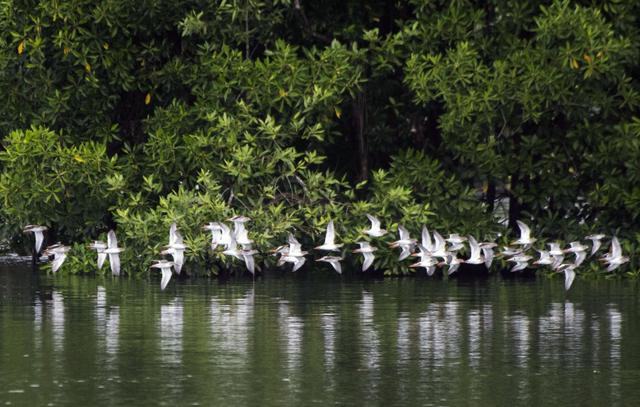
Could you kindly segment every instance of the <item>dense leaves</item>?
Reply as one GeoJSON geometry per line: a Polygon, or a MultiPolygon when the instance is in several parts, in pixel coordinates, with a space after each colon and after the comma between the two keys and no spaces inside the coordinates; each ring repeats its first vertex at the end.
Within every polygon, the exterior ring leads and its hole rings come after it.
{"type": "MultiPolygon", "coordinates": [[[[640,132],[638,80],[640,6],[634,1],[583,2],[443,1],[410,0],[315,2],[298,0],[185,1],[4,1],[0,6],[0,24],[5,34],[0,40],[0,90],[5,95],[0,105],[0,187],[2,235],[15,240],[25,223],[44,223],[51,228],[51,238],[73,243],[103,236],[108,229],[116,226],[126,251],[122,260],[128,273],[142,272],[166,242],[168,226],[176,220],[185,235],[191,269],[212,272],[234,265],[209,250],[200,225],[241,213],[252,217],[251,236],[263,250],[280,244],[291,230],[307,245],[318,241],[329,218],[335,220],[340,238],[350,243],[362,238],[367,213],[377,213],[390,231],[402,223],[416,233],[424,223],[436,230],[492,237],[508,233],[497,220],[503,216],[511,227],[517,218],[529,218],[541,239],[576,238],[593,229],[622,236],[628,250],[640,245],[635,230],[640,221],[640,132]]],[[[391,274],[409,272],[385,248],[375,266],[391,274]]],[[[88,251],[78,243],[73,249],[78,259],[68,269],[84,271],[88,251]]],[[[261,267],[269,267],[274,259],[264,258],[261,267]]]]}

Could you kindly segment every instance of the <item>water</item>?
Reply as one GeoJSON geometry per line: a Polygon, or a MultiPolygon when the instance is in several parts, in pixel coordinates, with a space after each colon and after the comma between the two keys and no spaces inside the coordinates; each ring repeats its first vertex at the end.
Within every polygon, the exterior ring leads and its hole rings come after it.
{"type": "Polygon", "coordinates": [[[456,405],[473,406],[502,405],[634,405],[640,398],[640,328],[638,286],[634,281],[577,281],[569,294],[564,293],[561,280],[524,280],[448,281],[411,278],[380,281],[341,281],[339,277],[271,278],[254,283],[200,280],[170,285],[166,292],[159,292],[158,281],[117,280],[83,277],[45,277],[14,267],[0,269],[0,405],[335,405],[456,405]]]}

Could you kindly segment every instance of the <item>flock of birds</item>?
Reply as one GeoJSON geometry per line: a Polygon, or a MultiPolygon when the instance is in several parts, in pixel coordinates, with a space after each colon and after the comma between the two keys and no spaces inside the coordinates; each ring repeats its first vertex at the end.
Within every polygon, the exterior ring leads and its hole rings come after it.
{"type": "MultiPolygon", "coordinates": [[[[424,268],[429,276],[433,275],[438,267],[445,267],[449,275],[457,271],[461,263],[491,267],[494,258],[501,257],[514,264],[510,271],[517,272],[532,266],[548,266],[554,271],[564,273],[566,291],[570,288],[576,275],[575,270],[590,256],[594,256],[600,250],[605,234],[596,234],[584,237],[591,242],[590,248],[579,241],[571,242],[568,248],[562,248],[560,243],[548,243],[548,250],[532,248],[537,239],[532,237],[530,228],[524,222],[516,221],[520,231],[519,238],[496,253],[497,242],[479,242],[472,236],[463,236],[452,234],[445,238],[437,232],[430,233],[425,225],[422,230],[420,241],[411,238],[408,230],[402,226],[398,226],[399,239],[388,244],[392,248],[400,249],[399,262],[413,256],[419,259],[408,267],[424,268]],[[470,254],[466,260],[458,256],[461,250],[470,254]],[[536,259],[533,250],[538,253],[536,259]],[[465,244],[470,248],[467,252],[465,244]]],[[[260,254],[254,247],[245,224],[251,219],[244,216],[235,216],[227,220],[233,223],[233,229],[223,222],[211,222],[202,227],[211,233],[211,250],[217,250],[220,246],[224,255],[243,261],[248,271],[255,276],[255,255],[260,254]]],[[[174,274],[180,275],[184,262],[184,253],[187,247],[174,222],[169,230],[169,242],[159,254],[171,257],[171,261],[164,259],[155,261],[150,267],[161,271],[161,290],[165,289],[174,274]]],[[[120,254],[124,249],[119,247],[115,233],[112,229],[107,236],[107,242],[94,241],[89,247],[97,252],[97,266],[100,270],[108,256],[112,275],[120,275],[120,254]]],[[[271,255],[279,256],[277,264],[281,266],[291,262],[294,273],[305,264],[309,252],[302,249],[302,244],[289,232],[287,243],[269,251],[271,255]]],[[[607,271],[611,272],[629,260],[622,252],[619,240],[614,235],[610,242],[610,249],[598,259],[607,266],[607,271]]],[[[46,248],[43,254],[53,258],[51,269],[55,273],[65,261],[70,247],[58,243],[46,248]]],[[[324,253],[341,252],[342,244],[336,242],[334,223],[331,219],[326,228],[324,244],[313,248],[324,253]]],[[[351,252],[363,255],[362,272],[368,270],[373,264],[377,248],[368,241],[358,241],[359,247],[351,252]]],[[[40,254],[47,226],[29,225],[24,228],[24,233],[33,233],[35,238],[35,255],[40,254]]],[[[375,216],[366,215],[372,225],[362,232],[372,238],[380,238],[388,233],[375,216]]],[[[342,256],[327,254],[315,260],[330,264],[336,272],[342,273],[342,256]]]]}

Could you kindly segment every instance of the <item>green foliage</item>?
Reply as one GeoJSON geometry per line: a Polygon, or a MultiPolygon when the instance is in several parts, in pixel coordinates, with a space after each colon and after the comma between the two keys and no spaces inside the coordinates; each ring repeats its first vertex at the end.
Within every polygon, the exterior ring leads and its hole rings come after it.
{"type": "MultiPolygon", "coordinates": [[[[624,239],[625,248],[635,249],[640,212],[640,132],[638,80],[639,4],[628,0],[591,3],[557,0],[552,2],[395,0],[310,2],[286,0],[207,1],[111,0],[100,2],[46,0],[39,2],[5,2],[0,5],[0,26],[6,34],[0,41],[0,91],[5,95],[0,105],[0,163],[1,235],[15,239],[24,223],[47,223],[54,237],[66,242],[89,240],[116,226],[122,242],[125,273],[144,272],[166,242],[169,224],[177,222],[190,248],[187,255],[190,270],[210,274],[234,264],[207,249],[208,236],[200,229],[205,222],[223,220],[240,213],[251,217],[250,236],[262,250],[281,244],[289,231],[295,231],[307,247],[319,241],[329,218],[334,219],[339,237],[348,243],[363,239],[367,213],[376,213],[391,232],[401,223],[417,234],[424,223],[434,230],[474,234],[479,237],[509,235],[493,221],[496,201],[510,201],[509,222],[528,217],[541,239],[576,239],[591,231],[615,233],[624,239]]],[[[411,272],[389,249],[381,247],[375,266],[390,275],[411,272]]],[[[93,270],[90,250],[74,245],[68,271],[93,270]]],[[[265,256],[260,266],[270,267],[274,259],[265,256]]],[[[388,234],[380,246],[394,238],[388,234]]]]}

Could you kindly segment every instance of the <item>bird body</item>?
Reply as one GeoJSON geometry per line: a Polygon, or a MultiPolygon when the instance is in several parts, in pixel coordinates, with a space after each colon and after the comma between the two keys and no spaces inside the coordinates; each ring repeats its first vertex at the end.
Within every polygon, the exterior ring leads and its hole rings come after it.
{"type": "Polygon", "coordinates": [[[154,264],[149,267],[156,268],[160,270],[162,275],[161,280],[161,284],[160,286],[161,290],[164,290],[168,284],[173,274],[171,269],[174,265],[174,262],[169,261],[165,260],[157,260],[154,264]]]}
{"type": "Polygon", "coordinates": [[[342,274],[341,262],[344,258],[337,256],[324,256],[320,258],[315,261],[324,262],[326,262],[330,264],[338,274],[342,274]]]}
{"type": "Polygon", "coordinates": [[[529,227],[524,222],[517,220],[516,222],[520,231],[520,235],[519,239],[512,243],[514,244],[521,245],[525,246],[525,249],[531,246],[537,239],[531,237],[531,231],[529,227]]]}
{"type": "Polygon", "coordinates": [[[375,217],[367,213],[367,217],[371,223],[371,227],[368,229],[364,231],[364,233],[372,237],[379,237],[383,236],[388,232],[384,229],[381,229],[381,224],[379,220],[375,217]]]}
{"type": "Polygon", "coordinates": [[[54,257],[51,269],[53,273],[57,272],[67,258],[67,254],[71,248],[58,243],[47,248],[44,253],[45,255],[54,257]]]}
{"type": "Polygon", "coordinates": [[[330,220],[327,226],[326,231],[324,243],[320,246],[315,247],[316,250],[331,251],[338,251],[344,245],[335,243],[335,233],[333,220],[330,220]]]}
{"type": "Polygon", "coordinates": [[[352,251],[354,253],[360,253],[363,255],[363,259],[362,270],[363,272],[370,268],[374,261],[375,257],[373,253],[378,249],[372,246],[368,243],[370,242],[363,241],[357,242],[360,247],[352,251]]]}

